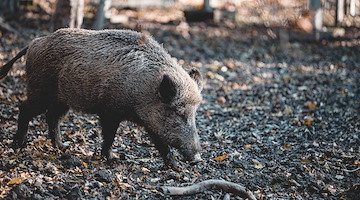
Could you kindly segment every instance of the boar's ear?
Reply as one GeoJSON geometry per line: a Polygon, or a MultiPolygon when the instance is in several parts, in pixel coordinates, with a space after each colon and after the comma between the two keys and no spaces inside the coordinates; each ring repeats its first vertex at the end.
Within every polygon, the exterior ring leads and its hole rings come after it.
{"type": "Polygon", "coordinates": [[[190,77],[193,79],[194,79],[197,84],[200,91],[203,89],[203,79],[201,74],[199,70],[195,68],[192,68],[189,72],[190,77]]]}
{"type": "Polygon", "coordinates": [[[159,88],[159,92],[162,102],[169,104],[173,100],[176,95],[177,91],[175,83],[171,79],[168,75],[164,75],[161,83],[159,88]]]}

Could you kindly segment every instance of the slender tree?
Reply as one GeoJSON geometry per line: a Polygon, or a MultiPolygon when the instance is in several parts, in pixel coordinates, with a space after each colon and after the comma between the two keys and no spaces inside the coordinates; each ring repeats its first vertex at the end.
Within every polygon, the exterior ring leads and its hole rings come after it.
{"type": "Polygon", "coordinates": [[[343,21],[345,14],[345,0],[337,0],[336,3],[336,25],[340,25],[343,21]]]}
{"type": "Polygon", "coordinates": [[[12,16],[19,13],[20,8],[20,0],[0,0],[0,16],[12,16]]]}
{"type": "Polygon", "coordinates": [[[105,21],[106,11],[107,13],[111,5],[111,0],[100,0],[98,8],[98,11],[94,25],[93,29],[99,30],[104,29],[105,21]]]}
{"type": "Polygon", "coordinates": [[[57,3],[55,12],[53,16],[51,25],[50,26],[50,31],[54,31],[60,28],[70,27],[71,28],[80,28],[82,24],[83,20],[84,0],[58,0],[57,3]]]}
{"type": "Polygon", "coordinates": [[[311,2],[310,7],[313,13],[313,23],[315,39],[318,40],[320,39],[320,34],[322,30],[323,26],[323,15],[322,4],[321,0],[311,0],[311,2]]]}

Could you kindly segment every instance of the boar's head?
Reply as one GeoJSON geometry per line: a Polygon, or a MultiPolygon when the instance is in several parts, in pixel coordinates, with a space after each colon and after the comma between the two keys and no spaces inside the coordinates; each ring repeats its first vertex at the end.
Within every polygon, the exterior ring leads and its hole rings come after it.
{"type": "Polygon", "coordinates": [[[170,155],[167,153],[161,152],[161,146],[170,146],[176,148],[181,153],[185,160],[192,161],[197,161],[201,160],[200,152],[201,148],[199,142],[199,137],[196,131],[196,126],[195,121],[196,111],[202,99],[200,92],[202,89],[202,78],[199,71],[196,69],[192,69],[188,74],[184,73],[173,73],[163,74],[161,82],[158,87],[157,91],[158,101],[153,104],[148,106],[148,110],[147,117],[150,118],[145,125],[152,139],[162,155],[166,163],[166,157],[170,155]]]}

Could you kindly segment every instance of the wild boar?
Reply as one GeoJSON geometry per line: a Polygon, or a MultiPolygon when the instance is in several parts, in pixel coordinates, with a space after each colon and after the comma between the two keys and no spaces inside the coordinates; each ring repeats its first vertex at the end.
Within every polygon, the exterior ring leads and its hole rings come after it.
{"type": "Polygon", "coordinates": [[[37,115],[45,113],[49,129],[49,133],[53,146],[64,149],[59,127],[60,119],[71,109],[85,113],[98,114],[102,128],[103,143],[101,152],[104,157],[112,159],[111,147],[120,121],[126,120],[131,121],[145,127],[148,134],[167,166],[176,167],[176,163],[169,147],[176,147],[186,160],[201,160],[199,138],[196,130],[195,119],[196,111],[201,101],[202,78],[200,73],[196,68],[186,72],[152,37],[139,32],[128,30],[110,30],[96,31],[80,29],[61,29],[48,36],[41,37],[34,40],[14,58],[1,68],[0,79],[6,75],[15,61],[26,54],[26,67],[27,99],[19,106],[18,129],[13,138],[14,149],[25,146],[29,120],[37,115]]]}

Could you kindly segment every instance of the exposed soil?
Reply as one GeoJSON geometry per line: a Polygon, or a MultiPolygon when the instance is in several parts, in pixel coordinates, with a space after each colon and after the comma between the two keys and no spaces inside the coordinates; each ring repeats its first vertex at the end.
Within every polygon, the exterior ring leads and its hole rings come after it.
{"type": "MultiPolygon", "coordinates": [[[[197,125],[202,144],[202,156],[205,161],[194,165],[180,161],[182,168],[180,172],[164,168],[162,160],[142,128],[126,122],[120,124],[113,148],[119,159],[116,163],[108,164],[99,156],[101,144],[100,127],[96,116],[70,112],[65,118],[61,126],[65,144],[69,146],[64,154],[52,147],[47,136],[47,126],[43,116],[36,117],[30,124],[27,148],[15,152],[10,146],[16,127],[19,103],[26,98],[23,62],[18,62],[6,78],[0,82],[0,197],[8,199],[222,199],[226,194],[221,191],[209,191],[189,197],[172,197],[163,195],[158,187],[164,185],[179,186],[188,185],[212,178],[221,179],[241,184],[252,191],[258,199],[355,199],[360,192],[360,138],[360,87],[360,39],[354,35],[360,32],[355,28],[347,30],[346,39],[314,42],[300,41],[291,41],[284,46],[276,37],[271,36],[270,28],[248,25],[231,27],[227,25],[197,23],[188,25],[144,23],[147,31],[159,42],[183,65],[192,65],[200,68],[207,82],[203,91],[203,101],[197,115],[197,125]]],[[[30,41],[14,34],[2,32],[0,43],[0,60],[5,63],[30,41]]],[[[21,25],[22,32],[32,37],[45,34],[29,26],[21,25]]],[[[234,195],[230,199],[241,199],[234,195]]]]}

